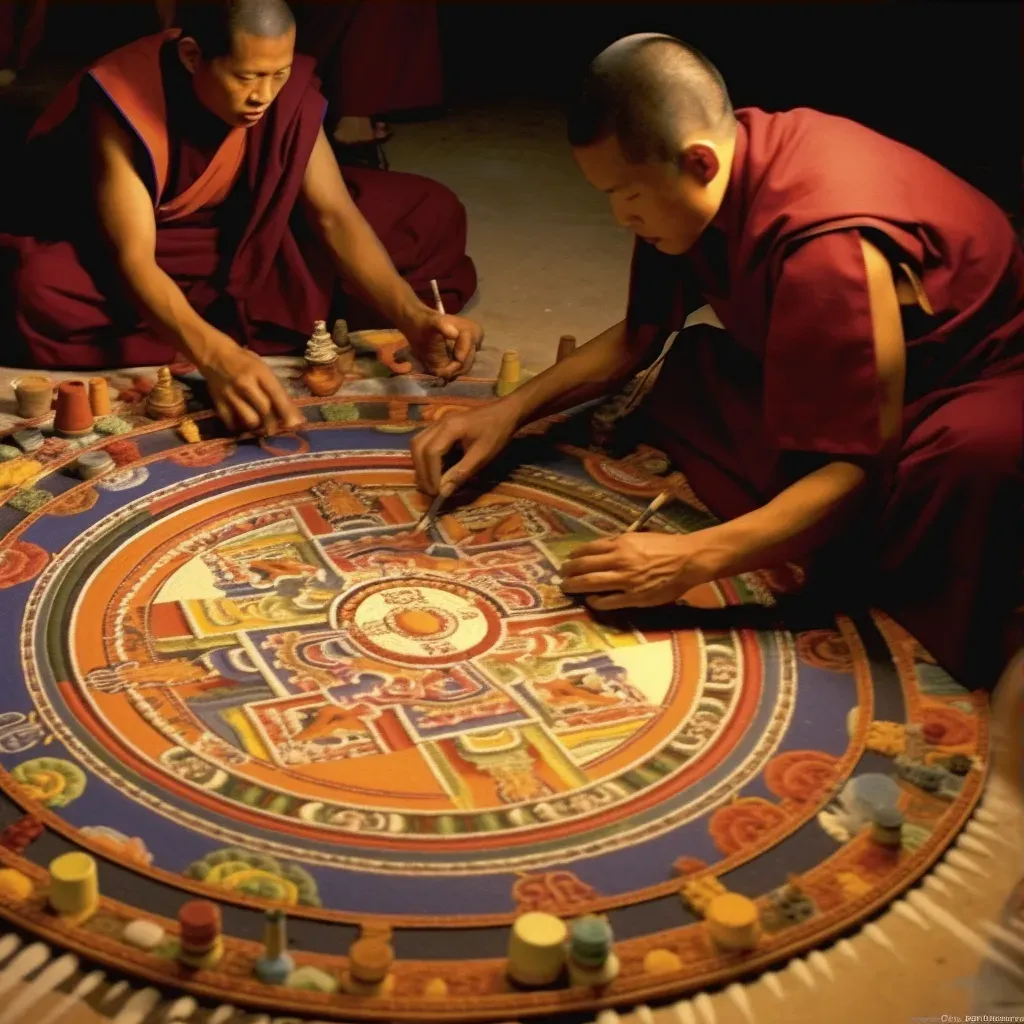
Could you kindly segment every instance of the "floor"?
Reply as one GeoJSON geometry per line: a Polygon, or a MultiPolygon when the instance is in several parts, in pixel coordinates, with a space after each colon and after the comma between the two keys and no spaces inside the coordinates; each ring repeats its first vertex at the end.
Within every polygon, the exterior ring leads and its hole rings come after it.
{"type": "Polygon", "coordinates": [[[519,107],[455,111],[443,120],[398,126],[386,150],[392,169],[428,175],[453,189],[468,209],[469,252],[476,263],[480,279],[479,290],[466,313],[483,325],[487,336],[480,370],[496,374],[502,349],[518,349],[523,368],[536,372],[552,363],[560,334],[573,334],[581,344],[624,317],[632,236],[613,221],[606,199],[588,185],[572,159],[558,110],[519,107]]]}

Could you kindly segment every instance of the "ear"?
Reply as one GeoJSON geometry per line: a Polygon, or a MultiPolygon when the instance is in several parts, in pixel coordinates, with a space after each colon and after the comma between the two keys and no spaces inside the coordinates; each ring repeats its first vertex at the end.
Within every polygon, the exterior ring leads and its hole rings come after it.
{"type": "Polygon", "coordinates": [[[193,38],[189,37],[180,38],[177,44],[177,52],[182,64],[191,74],[195,74],[201,61],[201,52],[198,44],[193,38]]]}
{"type": "Polygon", "coordinates": [[[680,157],[680,170],[694,177],[703,185],[709,185],[717,174],[721,166],[720,160],[715,146],[707,142],[700,141],[689,144],[684,150],[680,157]]]}

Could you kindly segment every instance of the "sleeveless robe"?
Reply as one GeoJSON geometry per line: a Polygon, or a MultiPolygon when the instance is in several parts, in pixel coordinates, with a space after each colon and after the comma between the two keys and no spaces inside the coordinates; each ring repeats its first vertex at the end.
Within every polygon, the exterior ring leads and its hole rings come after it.
{"type": "Polygon", "coordinates": [[[655,337],[681,328],[688,313],[708,302],[727,330],[689,329],[678,336],[643,407],[639,429],[676,461],[703,502],[722,520],[752,512],[805,474],[833,459],[872,460],[881,452],[880,399],[861,235],[887,255],[904,298],[907,374],[901,451],[891,474],[881,481],[872,516],[818,558],[838,601],[861,597],[894,616],[953,675],[967,684],[992,685],[1005,662],[1004,631],[1021,595],[1024,557],[1024,254],[1007,218],[989,199],[927,157],[851,121],[806,109],[777,114],[741,109],[735,159],[722,209],[693,251],[670,257],[639,241],[634,252],[628,316],[631,328],[655,337]]]}
{"type": "MultiPolygon", "coordinates": [[[[191,305],[212,324],[264,355],[295,351],[305,342],[314,320],[346,312],[335,293],[336,271],[324,247],[295,208],[307,163],[326,109],[309,57],[296,56],[291,75],[264,119],[251,129],[220,129],[195,99],[173,48],[176,30],[142,38],[104,57],[58,97],[33,129],[34,172],[50,180],[50,209],[36,211],[23,232],[0,239],[17,252],[13,304],[18,337],[25,346],[21,361],[35,366],[88,368],[168,363],[180,356],[150,333],[133,309],[100,241],[87,185],[85,118],[88,102],[108,102],[137,138],[136,163],[152,194],[157,222],[157,262],[183,290],[191,305]]],[[[365,171],[345,173],[349,188],[401,273],[426,301],[430,301],[429,279],[436,277],[450,312],[460,310],[476,288],[475,270],[465,251],[466,213],[454,195],[436,183],[414,175],[365,171]]],[[[353,326],[376,325],[369,310],[352,303],[353,326]]]]}

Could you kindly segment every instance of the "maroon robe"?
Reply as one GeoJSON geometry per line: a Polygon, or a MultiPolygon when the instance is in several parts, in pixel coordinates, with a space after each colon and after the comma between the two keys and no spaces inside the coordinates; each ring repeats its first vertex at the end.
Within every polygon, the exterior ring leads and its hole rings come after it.
{"type": "Polygon", "coordinates": [[[874,515],[823,553],[819,563],[839,598],[857,594],[893,615],[955,677],[968,684],[992,684],[1006,660],[1002,641],[1012,607],[1020,602],[1024,558],[1024,255],[1007,219],[992,201],[923,155],[850,121],[806,109],[777,114],[740,110],[735,160],[722,209],[696,247],[684,256],[667,256],[638,241],[634,256],[628,319],[631,327],[651,334],[681,328],[687,314],[707,301],[727,331],[696,329],[682,333],[670,351],[643,412],[650,439],[671,454],[707,507],[725,520],[753,511],[808,472],[833,459],[873,460],[882,451],[881,404],[861,235],[884,252],[914,303],[903,308],[907,372],[902,448],[892,473],[878,480],[874,515]]]}
{"type": "Polygon", "coordinates": [[[301,2],[292,5],[298,25],[298,50],[314,57],[328,102],[331,124],[342,116],[374,116],[441,105],[443,93],[443,80],[436,4],[427,0],[403,3],[396,0],[347,0],[333,3],[301,2]]]}
{"type": "MultiPolygon", "coordinates": [[[[314,320],[330,316],[336,273],[325,249],[295,209],[308,159],[321,126],[325,102],[318,91],[311,58],[297,56],[290,77],[264,119],[251,129],[222,129],[219,138],[186,86],[172,84],[181,69],[171,50],[176,30],[137,40],[105,57],[61,94],[32,131],[40,167],[72,176],[60,214],[32,234],[5,238],[18,254],[14,302],[16,324],[31,365],[80,368],[167,363],[178,357],[171,347],[157,340],[140,321],[111,270],[109,256],[100,248],[97,224],[73,212],[92,208],[87,191],[82,110],[90,100],[111,103],[139,139],[137,164],[151,190],[157,220],[157,263],[178,283],[195,309],[219,328],[264,354],[294,351],[306,340],[314,320]]],[[[407,280],[429,302],[431,277],[437,279],[449,312],[460,310],[476,287],[475,269],[465,252],[465,211],[452,192],[425,178],[388,172],[349,171],[345,175],[356,201],[407,280]]],[[[353,304],[353,327],[364,308],[353,304]]]]}

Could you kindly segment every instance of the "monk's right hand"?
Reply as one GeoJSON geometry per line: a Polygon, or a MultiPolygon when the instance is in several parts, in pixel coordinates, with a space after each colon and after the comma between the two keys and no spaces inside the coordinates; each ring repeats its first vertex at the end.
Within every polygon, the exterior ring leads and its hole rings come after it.
{"type": "Polygon", "coordinates": [[[511,403],[501,400],[473,410],[448,412],[415,435],[410,442],[415,470],[417,487],[426,494],[448,497],[503,450],[519,427],[519,413],[511,403]],[[444,469],[445,457],[458,445],[462,450],[462,458],[448,469],[444,469]]]}
{"type": "Polygon", "coordinates": [[[274,372],[257,354],[242,348],[229,338],[199,367],[207,381],[215,409],[229,430],[238,431],[250,430],[273,434],[283,430],[293,430],[303,426],[305,419],[274,372]]]}

